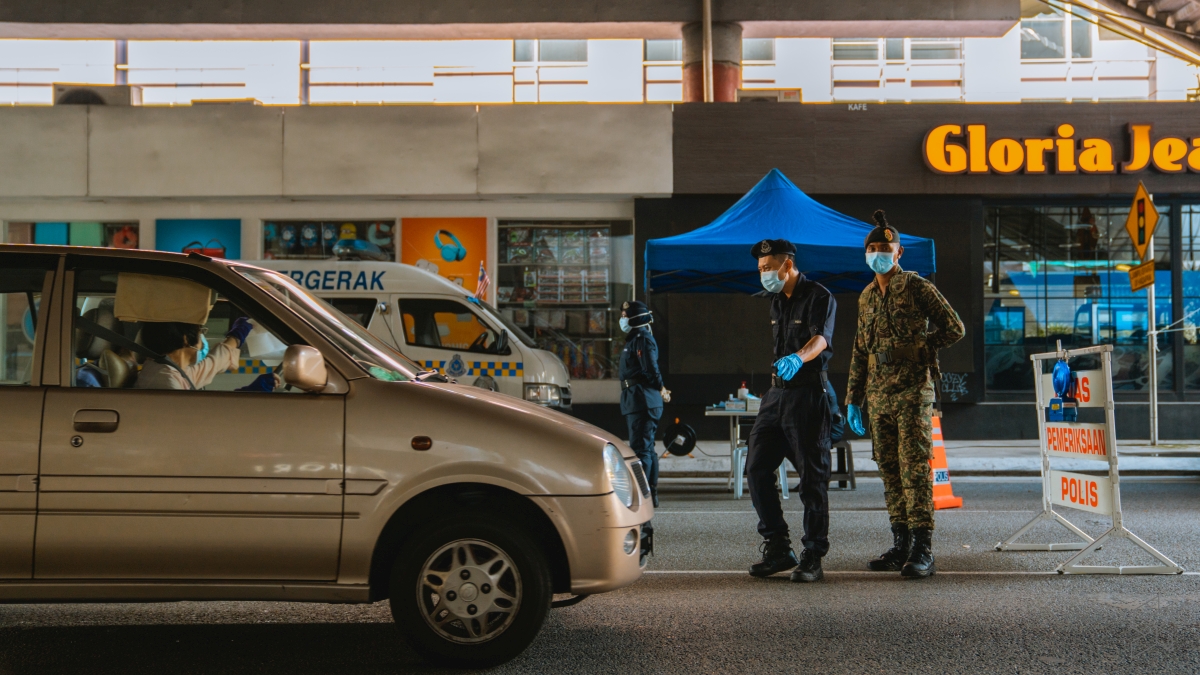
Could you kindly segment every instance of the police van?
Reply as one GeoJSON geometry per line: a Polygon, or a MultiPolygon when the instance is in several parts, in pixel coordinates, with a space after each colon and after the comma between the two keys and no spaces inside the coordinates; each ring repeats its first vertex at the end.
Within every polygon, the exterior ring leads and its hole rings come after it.
{"type": "Polygon", "coordinates": [[[519,327],[506,320],[495,308],[474,298],[470,292],[444,278],[411,265],[388,262],[321,260],[265,260],[252,263],[285,274],[365,327],[370,332],[426,368],[438,371],[462,383],[508,394],[551,408],[570,409],[571,391],[567,369],[555,354],[537,348],[533,340],[519,327]]]}

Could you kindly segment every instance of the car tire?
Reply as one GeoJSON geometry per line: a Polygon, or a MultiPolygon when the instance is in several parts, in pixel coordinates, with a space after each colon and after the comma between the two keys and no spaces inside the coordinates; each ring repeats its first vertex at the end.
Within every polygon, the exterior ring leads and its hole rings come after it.
{"type": "Polygon", "coordinates": [[[433,663],[462,667],[487,667],[504,663],[522,653],[538,634],[549,611],[552,595],[551,573],[543,551],[518,523],[479,509],[464,509],[445,514],[423,525],[404,542],[393,567],[390,582],[390,604],[395,623],[413,649],[433,663]]]}

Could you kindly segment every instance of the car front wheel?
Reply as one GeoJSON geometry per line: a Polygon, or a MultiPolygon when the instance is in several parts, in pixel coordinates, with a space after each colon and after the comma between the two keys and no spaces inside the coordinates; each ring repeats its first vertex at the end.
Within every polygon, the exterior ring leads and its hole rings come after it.
{"type": "Polygon", "coordinates": [[[471,510],[449,514],[421,528],[403,546],[392,572],[390,603],[394,619],[410,644],[427,660],[459,666],[484,667],[506,662],[525,650],[538,633],[549,610],[552,594],[550,573],[543,552],[525,532],[514,523],[485,512],[471,510]]]}

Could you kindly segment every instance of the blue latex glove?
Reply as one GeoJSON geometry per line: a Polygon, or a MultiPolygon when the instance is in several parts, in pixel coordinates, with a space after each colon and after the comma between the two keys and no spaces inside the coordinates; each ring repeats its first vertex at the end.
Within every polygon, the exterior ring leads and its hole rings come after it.
{"type": "Polygon", "coordinates": [[[847,407],[849,425],[852,431],[859,436],[866,436],[866,431],[863,423],[861,406],[850,404],[847,407]]]}
{"type": "Polygon", "coordinates": [[[803,361],[797,354],[792,354],[780,359],[774,364],[778,375],[786,381],[790,381],[803,366],[803,361]]]}
{"type": "Polygon", "coordinates": [[[229,330],[226,334],[226,338],[233,337],[238,341],[239,349],[243,345],[247,337],[253,328],[246,317],[238,317],[232,324],[229,330]]]}
{"type": "Polygon", "coordinates": [[[235,391],[264,392],[273,392],[278,383],[276,373],[266,373],[259,376],[248,385],[235,391]]]}

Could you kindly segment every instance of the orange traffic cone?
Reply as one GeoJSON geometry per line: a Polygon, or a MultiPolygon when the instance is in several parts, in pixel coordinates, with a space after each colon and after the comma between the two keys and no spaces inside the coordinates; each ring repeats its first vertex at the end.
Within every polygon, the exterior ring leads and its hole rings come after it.
{"type": "Polygon", "coordinates": [[[930,462],[933,473],[933,497],[935,510],[962,507],[963,499],[953,495],[949,474],[940,417],[935,414],[932,418],[932,436],[933,454],[930,462]]]}

